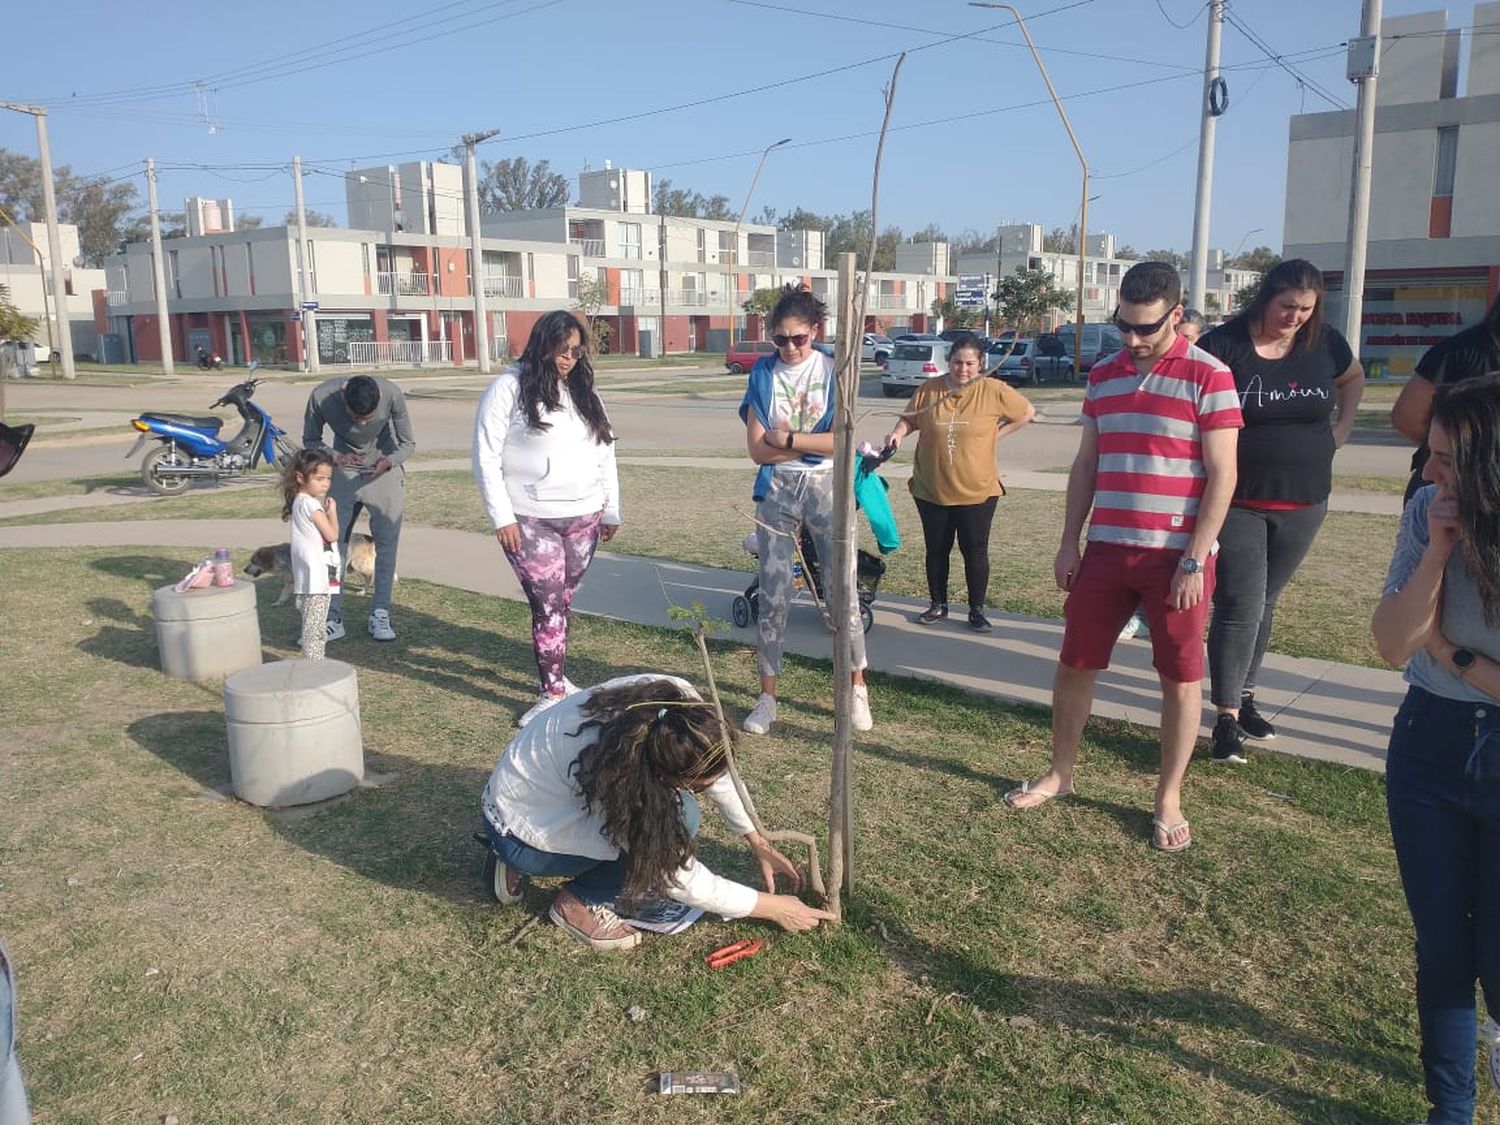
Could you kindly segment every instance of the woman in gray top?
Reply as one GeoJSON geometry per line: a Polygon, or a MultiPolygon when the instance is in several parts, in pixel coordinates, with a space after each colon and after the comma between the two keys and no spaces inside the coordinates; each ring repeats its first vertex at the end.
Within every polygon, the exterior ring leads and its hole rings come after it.
{"type": "MultiPolygon", "coordinates": [[[[1500,1012],[1500,375],[1493,374],[1438,390],[1428,437],[1431,455],[1422,472],[1427,483],[1405,508],[1385,590],[1371,626],[1383,657],[1394,665],[1405,662],[1408,693],[1395,719],[1387,760],[1388,815],[1401,878],[1416,932],[1416,985],[1429,1123],[1471,1123],[1475,1104],[1476,978],[1490,1013],[1500,1012]]],[[[1490,1042],[1490,1075],[1500,1089],[1500,1028],[1487,1019],[1482,1037],[1490,1042]]]]}

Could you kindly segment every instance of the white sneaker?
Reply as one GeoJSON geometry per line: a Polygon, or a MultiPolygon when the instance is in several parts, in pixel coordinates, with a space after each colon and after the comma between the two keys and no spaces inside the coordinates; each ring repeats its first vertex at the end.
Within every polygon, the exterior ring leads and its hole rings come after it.
{"type": "Polygon", "coordinates": [[[368,623],[369,632],[376,641],[392,641],[396,639],[396,634],[391,624],[388,611],[384,609],[376,609],[370,613],[368,623]]]}
{"type": "Polygon", "coordinates": [[[853,685],[853,694],[851,708],[851,720],[853,728],[857,731],[864,732],[870,731],[873,727],[873,720],[869,705],[867,684],[853,685]]]}
{"type": "Polygon", "coordinates": [[[341,620],[332,618],[327,621],[325,635],[326,641],[330,642],[344,638],[346,634],[345,628],[341,620]]]}
{"type": "Polygon", "coordinates": [[[742,729],[748,733],[762,735],[767,733],[777,717],[777,702],[774,696],[767,693],[761,693],[752,709],[743,720],[742,729]]]}
{"type": "Polygon", "coordinates": [[[520,716],[517,722],[517,727],[524,727],[544,711],[565,699],[567,695],[559,695],[541,694],[535,704],[520,716]]]}

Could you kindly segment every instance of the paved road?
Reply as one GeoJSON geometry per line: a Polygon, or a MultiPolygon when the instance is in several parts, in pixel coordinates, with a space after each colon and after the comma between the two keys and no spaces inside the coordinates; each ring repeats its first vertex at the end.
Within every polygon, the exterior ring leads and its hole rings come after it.
{"type": "MultiPolygon", "coordinates": [[[[227,385],[222,374],[191,374],[172,382],[136,387],[90,387],[35,381],[10,382],[5,391],[9,414],[76,418],[75,428],[118,429],[118,434],[88,434],[66,442],[49,426],[6,481],[23,482],[114,474],[136,466],[123,459],[135,439],[128,420],[144,408],[202,413],[227,385]]],[[[619,434],[622,453],[659,450],[743,447],[744,431],[736,415],[737,393],[720,391],[691,396],[650,394],[629,390],[629,386],[680,380],[686,383],[722,379],[723,372],[710,369],[668,369],[603,373],[599,382],[619,434]]],[[[468,451],[477,397],[488,381],[475,373],[400,380],[407,393],[420,449],[468,451]]],[[[1058,469],[1070,464],[1078,443],[1077,403],[1041,402],[1039,422],[1001,444],[1002,464],[1014,472],[1058,469]]],[[[1361,438],[1338,453],[1334,472],[1344,475],[1399,475],[1405,471],[1411,450],[1393,435],[1383,440],[1361,438]]],[[[270,380],[257,390],[257,399],[284,428],[299,436],[310,383],[270,380]]],[[[882,398],[877,384],[867,379],[861,395],[856,437],[878,442],[894,423],[902,401],[882,398]]]]}

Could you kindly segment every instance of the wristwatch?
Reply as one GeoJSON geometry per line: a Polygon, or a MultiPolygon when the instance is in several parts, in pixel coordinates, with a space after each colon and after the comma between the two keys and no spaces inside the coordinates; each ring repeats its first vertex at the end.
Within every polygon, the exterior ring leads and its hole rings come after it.
{"type": "Polygon", "coordinates": [[[1179,568],[1187,574],[1199,574],[1203,569],[1203,564],[1191,556],[1184,555],[1179,562],[1179,568]]]}
{"type": "Polygon", "coordinates": [[[1466,648],[1460,647],[1455,649],[1450,658],[1450,662],[1460,677],[1465,677],[1474,668],[1476,661],[1476,653],[1466,648]]]}

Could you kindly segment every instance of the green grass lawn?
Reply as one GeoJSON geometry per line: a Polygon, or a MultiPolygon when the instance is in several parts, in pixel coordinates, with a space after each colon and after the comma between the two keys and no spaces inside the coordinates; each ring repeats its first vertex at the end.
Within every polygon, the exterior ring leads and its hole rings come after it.
{"type": "MultiPolygon", "coordinates": [[[[1147,848],[1156,734],[1109,721],[1089,724],[1077,796],[1022,815],[1004,809],[999,794],[1046,761],[1047,713],[911,680],[871,678],[877,727],[856,744],[856,881],[844,927],[798,936],[716,919],[622,955],[592,955],[545,921],[512,944],[527,918],[545,910],[554,885],[533,886],[519,907],[499,908],[480,888],[481,848],[471,841],[483,781],[535,687],[524,606],[409,581],[400,586],[399,642],[381,646],[354,632],[332,652],[358,666],[367,769],[385,781],[326,807],[273,814],[230,801],[220,690],[169,679],[157,672],[149,592],[183,573],[203,549],[0,552],[5,727],[0,731],[1,915],[20,983],[20,1053],[40,1122],[684,1122],[1254,1123],[1412,1121],[1421,1110],[1410,932],[1387,834],[1379,775],[1263,755],[1237,771],[1196,762],[1185,788],[1195,846],[1172,858],[1147,848]],[[642,1091],[659,1069],[735,1069],[745,1086],[740,1097],[663,1099],[642,1091]],[[721,973],[704,969],[704,954],[743,935],[770,938],[764,953],[721,973]]],[[[783,680],[783,719],[772,736],[742,743],[741,764],[768,825],[824,831],[831,724],[827,665],[790,659],[783,680]]],[[[686,637],[587,617],[575,622],[568,672],[581,683],[647,667],[702,679],[686,637]]],[[[717,673],[732,712],[742,714],[756,690],[750,650],[716,646],[717,673]]],[[[750,881],[748,856],[710,814],[701,854],[716,871],[750,881]]],[[[297,616],[261,600],[261,634],[271,659],[295,653],[297,616]]],[[[1480,1116],[1500,1113],[1486,1083],[1480,1116]]]]}
{"type": "MultiPolygon", "coordinates": [[[[1383,667],[1367,628],[1394,544],[1398,517],[1331,512],[1311,553],[1282,599],[1270,647],[1278,653],[1383,667]]],[[[667,466],[620,466],[625,523],[609,550],[751,571],[755,561],[740,548],[741,539],[753,528],[750,466],[726,457],[724,469],[683,470],[667,466]]],[[[1052,579],[1052,564],[1065,501],[1063,493],[1016,489],[999,502],[991,544],[990,605],[1002,611],[1044,617],[1061,617],[1063,596],[1052,579]]],[[[469,472],[437,470],[408,476],[407,522],[488,533],[489,528],[469,472]]],[[[248,485],[231,490],[195,489],[166,503],[113,507],[106,518],[113,520],[176,518],[242,518],[272,515],[280,509],[269,475],[264,488],[248,485]]],[[[921,598],[927,596],[920,524],[903,482],[896,482],[890,491],[904,546],[890,557],[881,592],[921,598]]],[[[57,523],[100,520],[98,509],[75,509],[0,522],[57,523]]],[[[953,596],[960,599],[961,565],[954,557],[953,596]]],[[[871,536],[864,530],[862,542],[871,547],[871,536]]]]}

